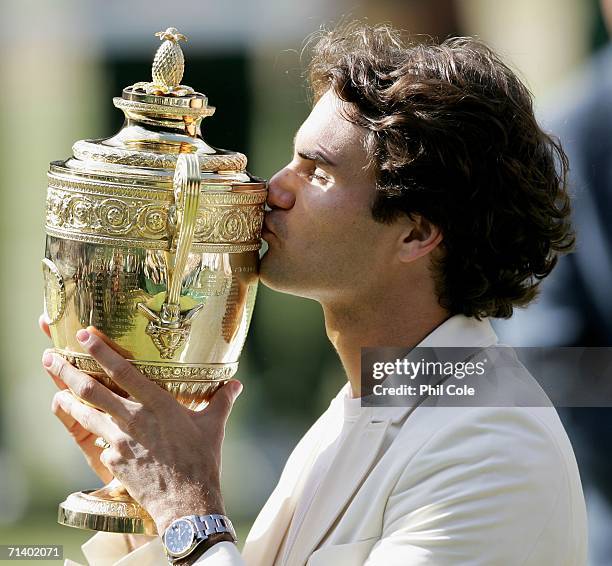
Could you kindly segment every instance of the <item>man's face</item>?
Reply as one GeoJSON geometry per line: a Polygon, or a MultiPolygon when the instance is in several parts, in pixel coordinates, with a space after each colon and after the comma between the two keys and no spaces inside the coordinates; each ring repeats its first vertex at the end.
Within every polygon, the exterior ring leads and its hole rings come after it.
{"type": "Polygon", "coordinates": [[[273,210],[266,215],[263,237],[270,247],[261,262],[261,279],[264,284],[277,290],[322,301],[349,301],[375,293],[390,266],[396,244],[395,230],[372,219],[371,208],[375,194],[375,175],[366,168],[367,156],[363,145],[364,130],[344,119],[339,112],[342,102],[329,90],[318,102],[296,134],[293,160],[270,180],[268,203],[273,210]]]}

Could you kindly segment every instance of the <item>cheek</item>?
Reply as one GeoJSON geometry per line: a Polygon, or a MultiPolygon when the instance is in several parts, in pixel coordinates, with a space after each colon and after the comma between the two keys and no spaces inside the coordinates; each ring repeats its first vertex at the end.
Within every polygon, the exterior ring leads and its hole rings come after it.
{"type": "Polygon", "coordinates": [[[303,187],[299,193],[293,208],[287,215],[288,246],[311,257],[318,255],[321,268],[325,265],[354,263],[361,264],[364,256],[371,256],[372,239],[379,236],[380,226],[372,217],[371,206],[372,186],[364,184],[362,179],[346,185],[332,187],[327,191],[314,187],[303,187]]]}
{"type": "Polygon", "coordinates": [[[384,249],[384,239],[379,226],[368,216],[344,209],[337,209],[325,218],[325,223],[318,225],[312,236],[319,248],[328,258],[328,265],[343,266],[343,271],[359,271],[363,272],[368,271],[377,264],[384,249]]]}
{"type": "Polygon", "coordinates": [[[358,199],[359,194],[350,194],[354,191],[332,187],[328,192],[310,189],[302,194],[302,198],[296,205],[297,216],[309,224],[315,224],[323,229],[336,232],[350,230],[371,219],[369,204],[358,199]]]}

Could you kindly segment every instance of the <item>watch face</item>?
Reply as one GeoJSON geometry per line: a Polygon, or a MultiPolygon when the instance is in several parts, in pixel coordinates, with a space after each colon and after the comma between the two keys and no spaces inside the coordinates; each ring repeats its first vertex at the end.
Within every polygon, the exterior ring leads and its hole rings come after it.
{"type": "Polygon", "coordinates": [[[171,555],[175,556],[179,556],[190,549],[195,538],[195,530],[191,521],[184,519],[178,519],[169,526],[165,533],[164,540],[166,548],[171,555]]]}

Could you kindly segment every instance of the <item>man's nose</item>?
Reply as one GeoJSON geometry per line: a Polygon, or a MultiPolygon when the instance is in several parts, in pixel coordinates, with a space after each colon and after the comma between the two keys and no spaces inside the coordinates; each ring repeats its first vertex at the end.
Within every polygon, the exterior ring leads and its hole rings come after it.
{"type": "Polygon", "coordinates": [[[295,203],[295,192],[297,180],[297,175],[286,167],[275,174],[270,180],[268,184],[268,191],[267,202],[268,206],[272,208],[289,209],[293,207],[295,203]]]}

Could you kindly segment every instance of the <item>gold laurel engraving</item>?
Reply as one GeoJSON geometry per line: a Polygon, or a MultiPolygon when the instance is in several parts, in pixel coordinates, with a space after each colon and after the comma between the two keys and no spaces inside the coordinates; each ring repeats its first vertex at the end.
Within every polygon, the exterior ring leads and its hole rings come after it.
{"type": "Polygon", "coordinates": [[[261,240],[256,243],[250,244],[205,244],[195,243],[191,246],[194,252],[203,253],[238,253],[259,250],[261,247],[261,240]]]}
{"type": "MultiPolygon", "coordinates": [[[[201,196],[200,203],[201,207],[204,205],[254,205],[263,204],[266,199],[266,194],[265,189],[261,191],[237,192],[222,192],[212,193],[204,191],[201,196]]],[[[213,186],[209,186],[206,189],[216,190],[213,186]]]]}
{"type": "Polygon", "coordinates": [[[74,230],[84,235],[89,234],[107,236],[120,236],[130,238],[142,238],[156,240],[167,238],[168,209],[161,203],[144,200],[121,198],[110,198],[104,195],[86,195],[60,190],[50,187],[48,191],[46,224],[49,228],[58,229],[74,230]]]}
{"type": "MultiPolygon", "coordinates": [[[[220,382],[227,381],[237,372],[238,362],[221,364],[188,364],[174,365],[170,363],[156,362],[144,362],[132,360],[127,360],[148,378],[157,382],[169,381],[174,382],[220,382]]],[[[98,374],[105,374],[102,368],[92,357],[82,354],[68,353],[59,349],[54,350],[78,369],[87,373],[98,374]]]]}
{"type": "MultiPolygon", "coordinates": [[[[85,194],[50,186],[47,198],[46,228],[48,234],[80,241],[121,246],[135,246],[153,249],[169,249],[172,234],[168,222],[168,212],[171,202],[163,203],[157,200],[139,199],[90,192],[85,194]]],[[[200,249],[202,245],[242,245],[240,249],[234,247],[231,251],[243,251],[260,248],[260,237],[264,214],[263,205],[264,194],[252,196],[245,193],[227,193],[219,195],[205,195],[204,203],[198,210],[194,239],[194,248],[200,249]],[[262,200],[262,203],[240,205],[236,204],[212,205],[217,196],[220,200],[247,201],[262,200]]]]}
{"type": "Polygon", "coordinates": [[[229,243],[252,242],[258,240],[260,236],[264,213],[262,206],[234,207],[209,206],[201,210],[196,221],[195,240],[199,242],[214,243],[229,243]]]}
{"type": "MultiPolygon", "coordinates": [[[[136,151],[94,143],[86,140],[79,140],[73,146],[73,154],[75,158],[82,160],[90,160],[139,167],[174,169],[177,163],[178,155],[174,154],[163,154],[141,151],[136,151]]],[[[209,155],[202,154],[198,155],[201,171],[245,171],[247,164],[247,157],[240,153],[209,155]]]]}

